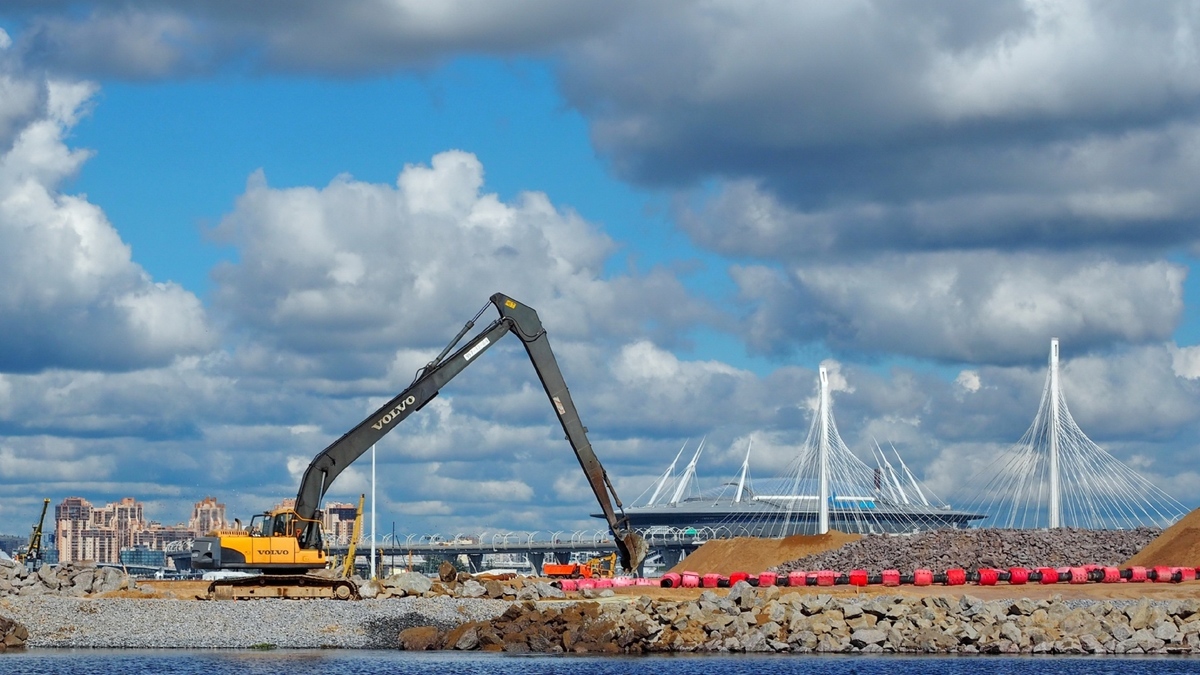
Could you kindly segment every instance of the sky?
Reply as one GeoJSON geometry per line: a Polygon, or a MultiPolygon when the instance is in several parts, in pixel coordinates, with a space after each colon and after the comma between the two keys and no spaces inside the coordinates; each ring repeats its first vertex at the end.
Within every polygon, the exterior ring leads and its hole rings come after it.
{"type": "MultiPolygon", "coordinates": [[[[850,447],[867,459],[872,440],[897,446],[911,469],[943,500],[970,492],[975,471],[1019,439],[1038,409],[1051,337],[1061,339],[1063,389],[1072,414],[1092,439],[1188,506],[1200,506],[1200,282],[1192,272],[1200,254],[1200,15],[1197,4],[1023,0],[886,2],[449,0],[106,2],[13,0],[0,9],[0,532],[26,533],[44,498],[83,497],[98,505],[132,495],[161,523],[186,522],[193,503],[210,494],[243,519],[295,494],[301,473],[315,454],[397,393],[498,290],[538,310],[597,453],[626,504],[644,493],[684,444],[707,438],[699,475],[711,485],[735,476],[752,437],[751,477],[771,478],[794,456],[810,424],[819,366],[830,369],[837,426],[850,447]]],[[[495,347],[376,447],[379,527],[405,534],[599,529],[595,502],[518,342],[495,347]]],[[[370,457],[363,457],[331,486],[329,499],[349,502],[370,488],[370,457]]]]}

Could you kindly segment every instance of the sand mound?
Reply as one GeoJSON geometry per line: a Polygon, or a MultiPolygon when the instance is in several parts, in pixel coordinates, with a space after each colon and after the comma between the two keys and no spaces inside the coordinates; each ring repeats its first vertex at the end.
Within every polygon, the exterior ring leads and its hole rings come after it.
{"type": "Polygon", "coordinates": [[[826,535],[798,535],[780,539],[739,538],[708,541],[670,570],[674,572],[690,571],[702,574],[715,573],[727,575],[734,572],[760,573],[778,565],[807,556],[839,548],[845,544],[860,539],[860,535],[843,533],[832,530],[826,535]]]}
{"type": "Polygon", "coordinates": [[[1200,508],[1188,514],[1161,534],[1125,563],[1125,566],[1170,566],[1193,567],[1200,566],[1200,508]]]}

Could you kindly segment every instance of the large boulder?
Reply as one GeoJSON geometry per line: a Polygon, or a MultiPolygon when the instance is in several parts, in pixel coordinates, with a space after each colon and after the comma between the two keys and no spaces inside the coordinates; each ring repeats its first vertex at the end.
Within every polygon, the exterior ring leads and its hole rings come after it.
{"type": "Polygon", "coordinates": [[[120,590],[123,586],[125,581],[125,577],[117,568],[108,567],[96,569],[96,576],[93,583],[92,593],[105,593],[120,590]]]}
{"type": "Polygon", "coordinates": [[[0,652],[6,651],[10,649],[19,649],[23,648],[28,637],[28,632],[25,626],[13,620],[0,616],[0,652]]]}
{"type": "Polygon", "coordinates": [[[400,591],[406,595],[421,595],[428,592],[432,589],[433,581],[421,573],[404,571],[393,575],[381,581],[383,586],[396,591],[400,591]]]}
{"type": "Polygon", "coordinates": [[[410,651],[420,651],[440,648],[441,644],[441,634],[438,628],[431,626],[420,626],[406,629],[400,632],[398,638],[401,648],[410,651]]]}

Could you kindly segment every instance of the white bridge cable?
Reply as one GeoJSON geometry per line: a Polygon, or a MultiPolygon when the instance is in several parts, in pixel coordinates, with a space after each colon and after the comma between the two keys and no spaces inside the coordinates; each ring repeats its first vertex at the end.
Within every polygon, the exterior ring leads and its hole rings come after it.
{"type": "Polygon", "coordinates": [[[1188,511],[1182,504],[1093,442],[1078,426],[1069,412],[1061,386],[1055,386],[1057,375],[1052,351],[1051,366],[1033,422],[1017,443],[990,463],[967,484],[967,492],[976,495],[969,500],[970,508],[989,515],[983,526],[1011,528],[1043,528],[1052,526],[1052,498],[1058,494],[1059,526],[1092,529],[1125,529],[1137,527],[1167,527],[1188,511]],[[1057,446],[1057,491],[1051,483],[1054,472],[1051,467],[1052,438],[1057,446]]]}
{"type": "MultiPolygon", "coordinates": [[[[674,473],[677,463],[686,447],[688,441],[685,441],[668,467],[660,477],[660,479],[655,483],[653,491],[645,505],[653,505],[657,503],[660,496],[668,485],[672,485],[675,478],[674,473]]],[[[632,504],[638,504],[645,492],[632,502],[632,504]]]]}
{"type": "Polygon", "coordinates": [[[930,501],[915,479],[900,460],[913,489],[903,487],[899,476],[880,448],[876,468],[870,467],[856,456],[841,438],[833,416],[831,398],[823,391],[805,440],[781,476],[769,481],[758,481],[763,490],[743,499],[748,505],[725,518],[720,525],[726,530],[770,537],[818,533],[821,498],[821,456],[825,458],[828,491],[826,501],[830,528],[850,532],[903,532],[951,526],[949,507],[935,499],[930,501]],[[910,498],[912,491],[919,495],[919,500],[910,498]]]}
{"type": "Polygon", "coordinates": [[[706,438],[703,437],[697,449],[676,486],[672,497],[668,503],[674,505],[684,498],[685,493],[696,477],[696,466],[699,459],[704,448],[706,438]]]}

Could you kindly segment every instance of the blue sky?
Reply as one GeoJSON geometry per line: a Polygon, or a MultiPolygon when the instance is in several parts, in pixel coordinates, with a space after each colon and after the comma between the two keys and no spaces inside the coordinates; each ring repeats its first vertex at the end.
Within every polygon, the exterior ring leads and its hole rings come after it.
{"type": "MultiPolygon", "coordinates": [[[[43,496],[107,501],[135,495],[166,523],[186,519],[191,502],[214,494],[243,517],[295,492],[297,474],[314,454],[398,390],[494,291],[506,291],[540,310],[600,456],[626,498],[639,495],[687,439],[708,435],[706,480],[734,475],[749,437],[756,438],[752,471],[767,477],[785,465],[806,432],[818,365],[838,373],[834,403],[843,437],[866,457],[870,438],[893,441],[914,470],[945,498],[969,487],[970,472],[1020,437],[1036,409],[1050,337],[1061,337],[1067,399],[1085,432],[1192,508],[1198,489],[1200,338],[1196,169],[1200,169],[1200,26],[1187,3],[1046,5],[1012,0],[969,11],[958,4],[686,3],[577,3],[570,11],[536,0],[484,3],[461,0],[434,11],[418,2],[262,5],[54,2],[10,4],[0,18],[0,332],[0,529],[19,533],[43,496]]],[[[590,497],[520,354],[510,344],[451,384],[436,404],[380,445],[381,513],[416,532],[589,527],[590,497]]],[[[358,465],[335,484],[331,497],[348,501],[366,486],[358,465]]]]}

